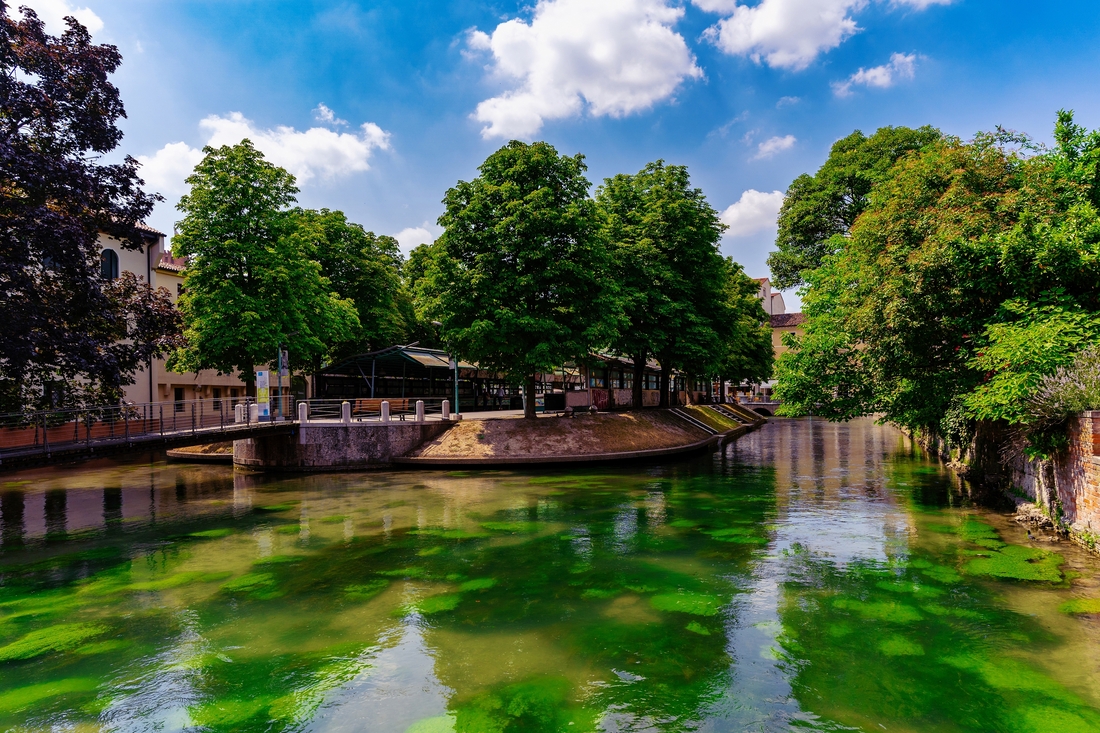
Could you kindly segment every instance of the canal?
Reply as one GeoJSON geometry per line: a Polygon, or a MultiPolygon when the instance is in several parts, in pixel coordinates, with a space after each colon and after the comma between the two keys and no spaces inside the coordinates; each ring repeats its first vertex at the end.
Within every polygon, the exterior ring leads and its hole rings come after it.
{"type": "Polygon", "coordinates": [[[967,484],[916,450],[900,432],[865,420],[839,425],[807,419],[775,421],[713,455],[676,463],[548,472],[449,472],[259,476],[150,459],[0,475],[0,731],[372,731],[402,733],[525,731],[1100,731],[1100,560],[1073,546],[1034,538],[1003,513],[971,504],[967,484]]]}

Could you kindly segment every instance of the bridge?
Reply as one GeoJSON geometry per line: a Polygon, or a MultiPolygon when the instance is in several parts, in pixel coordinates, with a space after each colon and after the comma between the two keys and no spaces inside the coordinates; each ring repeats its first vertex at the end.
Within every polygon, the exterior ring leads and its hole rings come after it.
{"type": "Polygon", "coordinates": [[[751,397],[743,397],[737,402],[742,406],[763,416],[768,417],[775,415],[776,410],[781,406],[782,402],[769,398],[761,397],[758,400],[751,397]]]}
{"type": "MultiPolygon", "coordinates": [[[[251,398],[230,398],[113,405],[0,414],[0,471],[76,461],[122,454],[246,439],[297,435],[300,416],[313,426],[351,422],[355,424],[388,421],[391,417],[389,410],[383,415],[381,401],[354,400],[349,403],[339,400],[296,400],[287,395],[282,402],[282,416],[278,416],[278,398],[273,398],[271,419],[260,419],[257,402],[251,398]]],[[[406,420],[436,421],[444,419],[444,400],[425,398],[422,410],[395,410],[391,418],[396,422],[406,420]]]]}

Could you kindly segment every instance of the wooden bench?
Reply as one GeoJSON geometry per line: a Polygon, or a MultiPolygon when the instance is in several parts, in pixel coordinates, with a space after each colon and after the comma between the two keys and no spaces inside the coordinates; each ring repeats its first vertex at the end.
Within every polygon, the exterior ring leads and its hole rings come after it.
{"type": "Polygon", "coordinates": [[[389,402],[391,415],[403,420],[406,413],[410,415],[415,406],[415,401],[407,398],[366,398],[355,400],[352,406],[352,416],[363,416],[380,413],[382,401],[389,402]]]}

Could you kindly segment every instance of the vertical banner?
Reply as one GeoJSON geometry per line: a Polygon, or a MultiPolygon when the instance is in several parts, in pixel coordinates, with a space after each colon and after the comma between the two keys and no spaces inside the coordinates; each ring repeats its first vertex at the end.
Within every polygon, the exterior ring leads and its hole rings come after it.
{"type": "Polygon", "coordinates": [[[270,373],[266,370],[258,370],[256,373],[256,398],[259,411],[260,420],[270,419],[270,373]]]}

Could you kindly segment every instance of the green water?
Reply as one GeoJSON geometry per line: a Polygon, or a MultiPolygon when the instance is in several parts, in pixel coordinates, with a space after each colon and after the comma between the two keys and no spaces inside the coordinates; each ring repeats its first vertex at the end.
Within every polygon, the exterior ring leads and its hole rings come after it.
{"type": "Polygon", "coordinates": [[[1032,540],[1005,515],[971,505],[966,484],[917,453],[899,433],[864,420],[848,425],[779,420],[715,455],[687,462],[558,472],[403,473],[257,477],[225,469],[146,461],[0,475],[0,730],[32,731],[570,731],[1100,731],[1100,560],[1066,544],[1032,540]]]}

